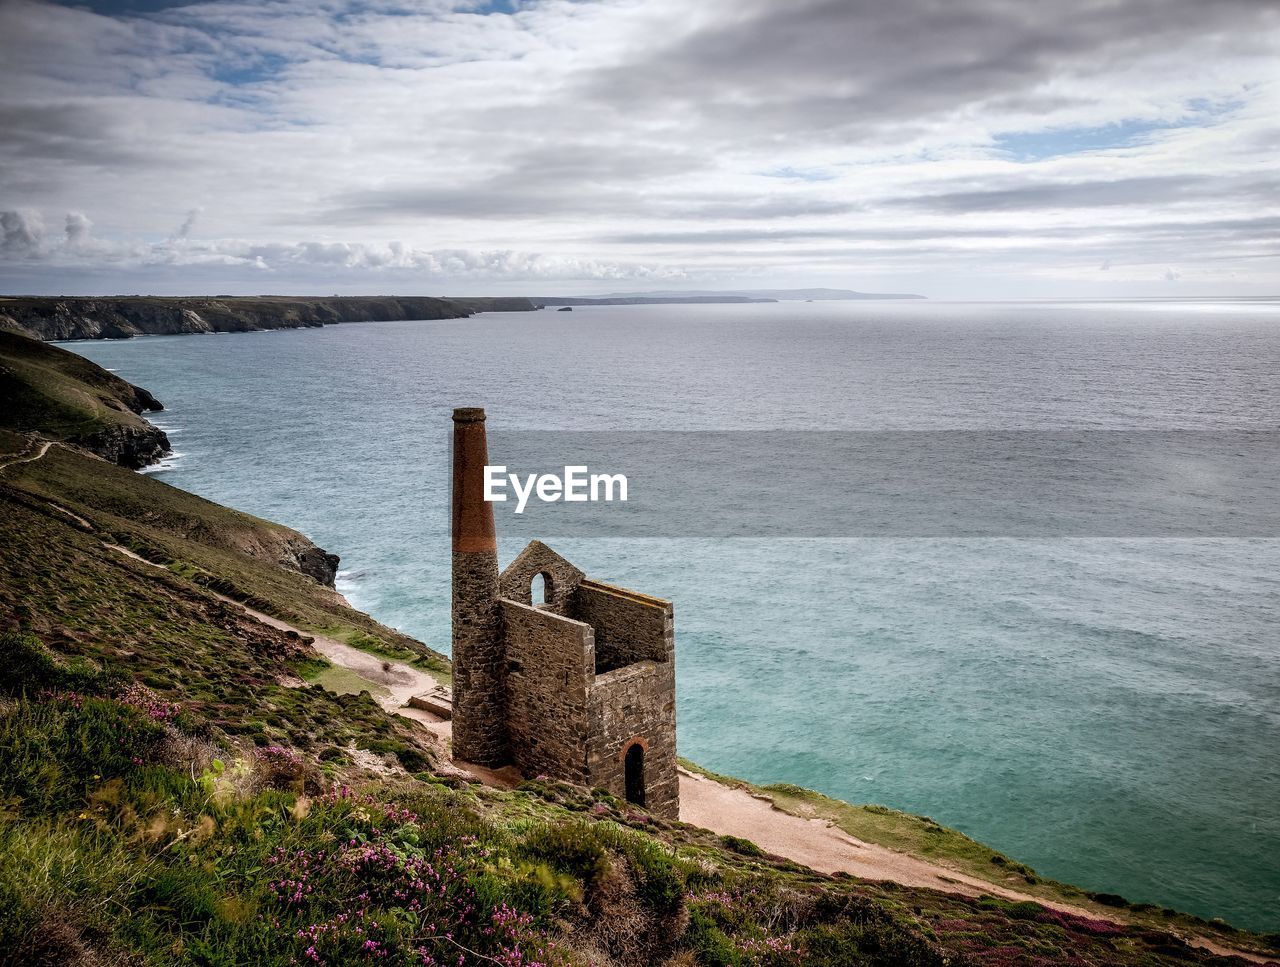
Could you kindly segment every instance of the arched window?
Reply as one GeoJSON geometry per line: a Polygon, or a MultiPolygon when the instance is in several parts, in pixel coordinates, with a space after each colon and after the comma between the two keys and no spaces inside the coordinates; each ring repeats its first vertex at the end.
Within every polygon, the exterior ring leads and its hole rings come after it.
{"type": "Polygon", "coordinates": [[[542,572],[537,574],[532,578],[530,590],[531,604],[536,607],[550,603],[553,596],[553,582],[549,573],[542,572]]]}
{"type": "Polygon", "coordinates": [[[625,797],[628,802],[641,806],[645,806],[644,747],[637,741],[626,750],[624,761],[625,785],[625,797]]]}

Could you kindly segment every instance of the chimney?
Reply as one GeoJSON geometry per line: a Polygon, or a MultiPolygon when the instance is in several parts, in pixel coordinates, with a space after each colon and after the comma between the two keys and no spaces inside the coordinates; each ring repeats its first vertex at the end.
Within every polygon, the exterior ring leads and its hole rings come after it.
{"type": "Polygon", "coordinates": [[[453,413],[452,525],[452,567],[453,757],[484,766],[502,766],[508,761],[504,675],[505,653],[499,606],[497,549],[492,505],[484,501],[484,468],[488,462],[484,409],[458,407],[453,413]]]}

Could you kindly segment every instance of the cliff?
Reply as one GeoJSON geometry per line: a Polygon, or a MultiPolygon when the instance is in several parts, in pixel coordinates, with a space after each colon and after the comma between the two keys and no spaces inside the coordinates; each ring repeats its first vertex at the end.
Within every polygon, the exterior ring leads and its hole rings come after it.
{"type": "MultiPolygon", "coordinates": [[[[115,465],[134,470],[155,462],[170,450],[167,435],[140,415],[164,408],[148,391],[133,385],[79,355],[16,333],[0,331],[0,428],[31,435],[33,449],[53,440],[78,446],[115,465]]],[[[116,511],[127,517],[146,516],[157,526],[204,543],[235,550],[304,574],[332,589],[339,561],[298,532],[228,511],[218,514],[218,526],[209,526],[208,516],[216,506],[204,501],[198,512],[191,509],[203,502],[191,495],[185,512],[179,513],[174,502],[159,499],[173,489],[161,487],[143,502],[137,496],[150,490],[152,482],[134,483],[132,475],[121,476],[115,498],[116,511]]],[[[97,474],[97,485],[106,488],[104,470],[97,474]]]]}
{"type": "Polygon", "coordinates": [[[480,311],[518,311],[536,308],[529,300],[515,298],[451,300],[428,297],[297,297],[287,296],[166,298],[143,296],[91,298],[51,297],[0,297],[0,328],[17,331],[45,340],[124,338],[144,334],[162,335],[265,330],[312,327],[345,322],[463,318],[480,311]]]}
{"type": "Polygon", "coordinates": [[[0,330],[0,427],[23,432],[39,431],[50,439],[66,441],[82,446],[114,464],[136,469],[158,461],[170,448],[166,435],[142,417],[142,412],[162,410],[162,405],[148,392],[131,384],[82,357],[15,332],[0,330]]]}

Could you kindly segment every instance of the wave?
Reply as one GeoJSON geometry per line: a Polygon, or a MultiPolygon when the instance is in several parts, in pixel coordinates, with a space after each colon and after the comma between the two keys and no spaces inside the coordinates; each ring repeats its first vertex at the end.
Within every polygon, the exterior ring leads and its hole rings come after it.
{"type": "Polygon", "coordinates": [[[177,451],[171,451],[157,462],[146,467],[141,468],[138,472],[142,474],[150,474],[166,472],[175,469],[178,462],[185,454],[177,451]]]}

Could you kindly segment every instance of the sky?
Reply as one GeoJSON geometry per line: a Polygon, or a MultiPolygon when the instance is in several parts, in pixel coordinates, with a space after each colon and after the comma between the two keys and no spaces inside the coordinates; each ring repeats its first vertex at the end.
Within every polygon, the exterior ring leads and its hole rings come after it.
{"type": "Polygon", "coordinates": [[[221,0],[217,2],[0,0],[0,293],[589,295],[618,291],[822,286],[917,293],[940,299],[1167,297],[1280,294],[1280,0],[378,0],[221,0]]]}

